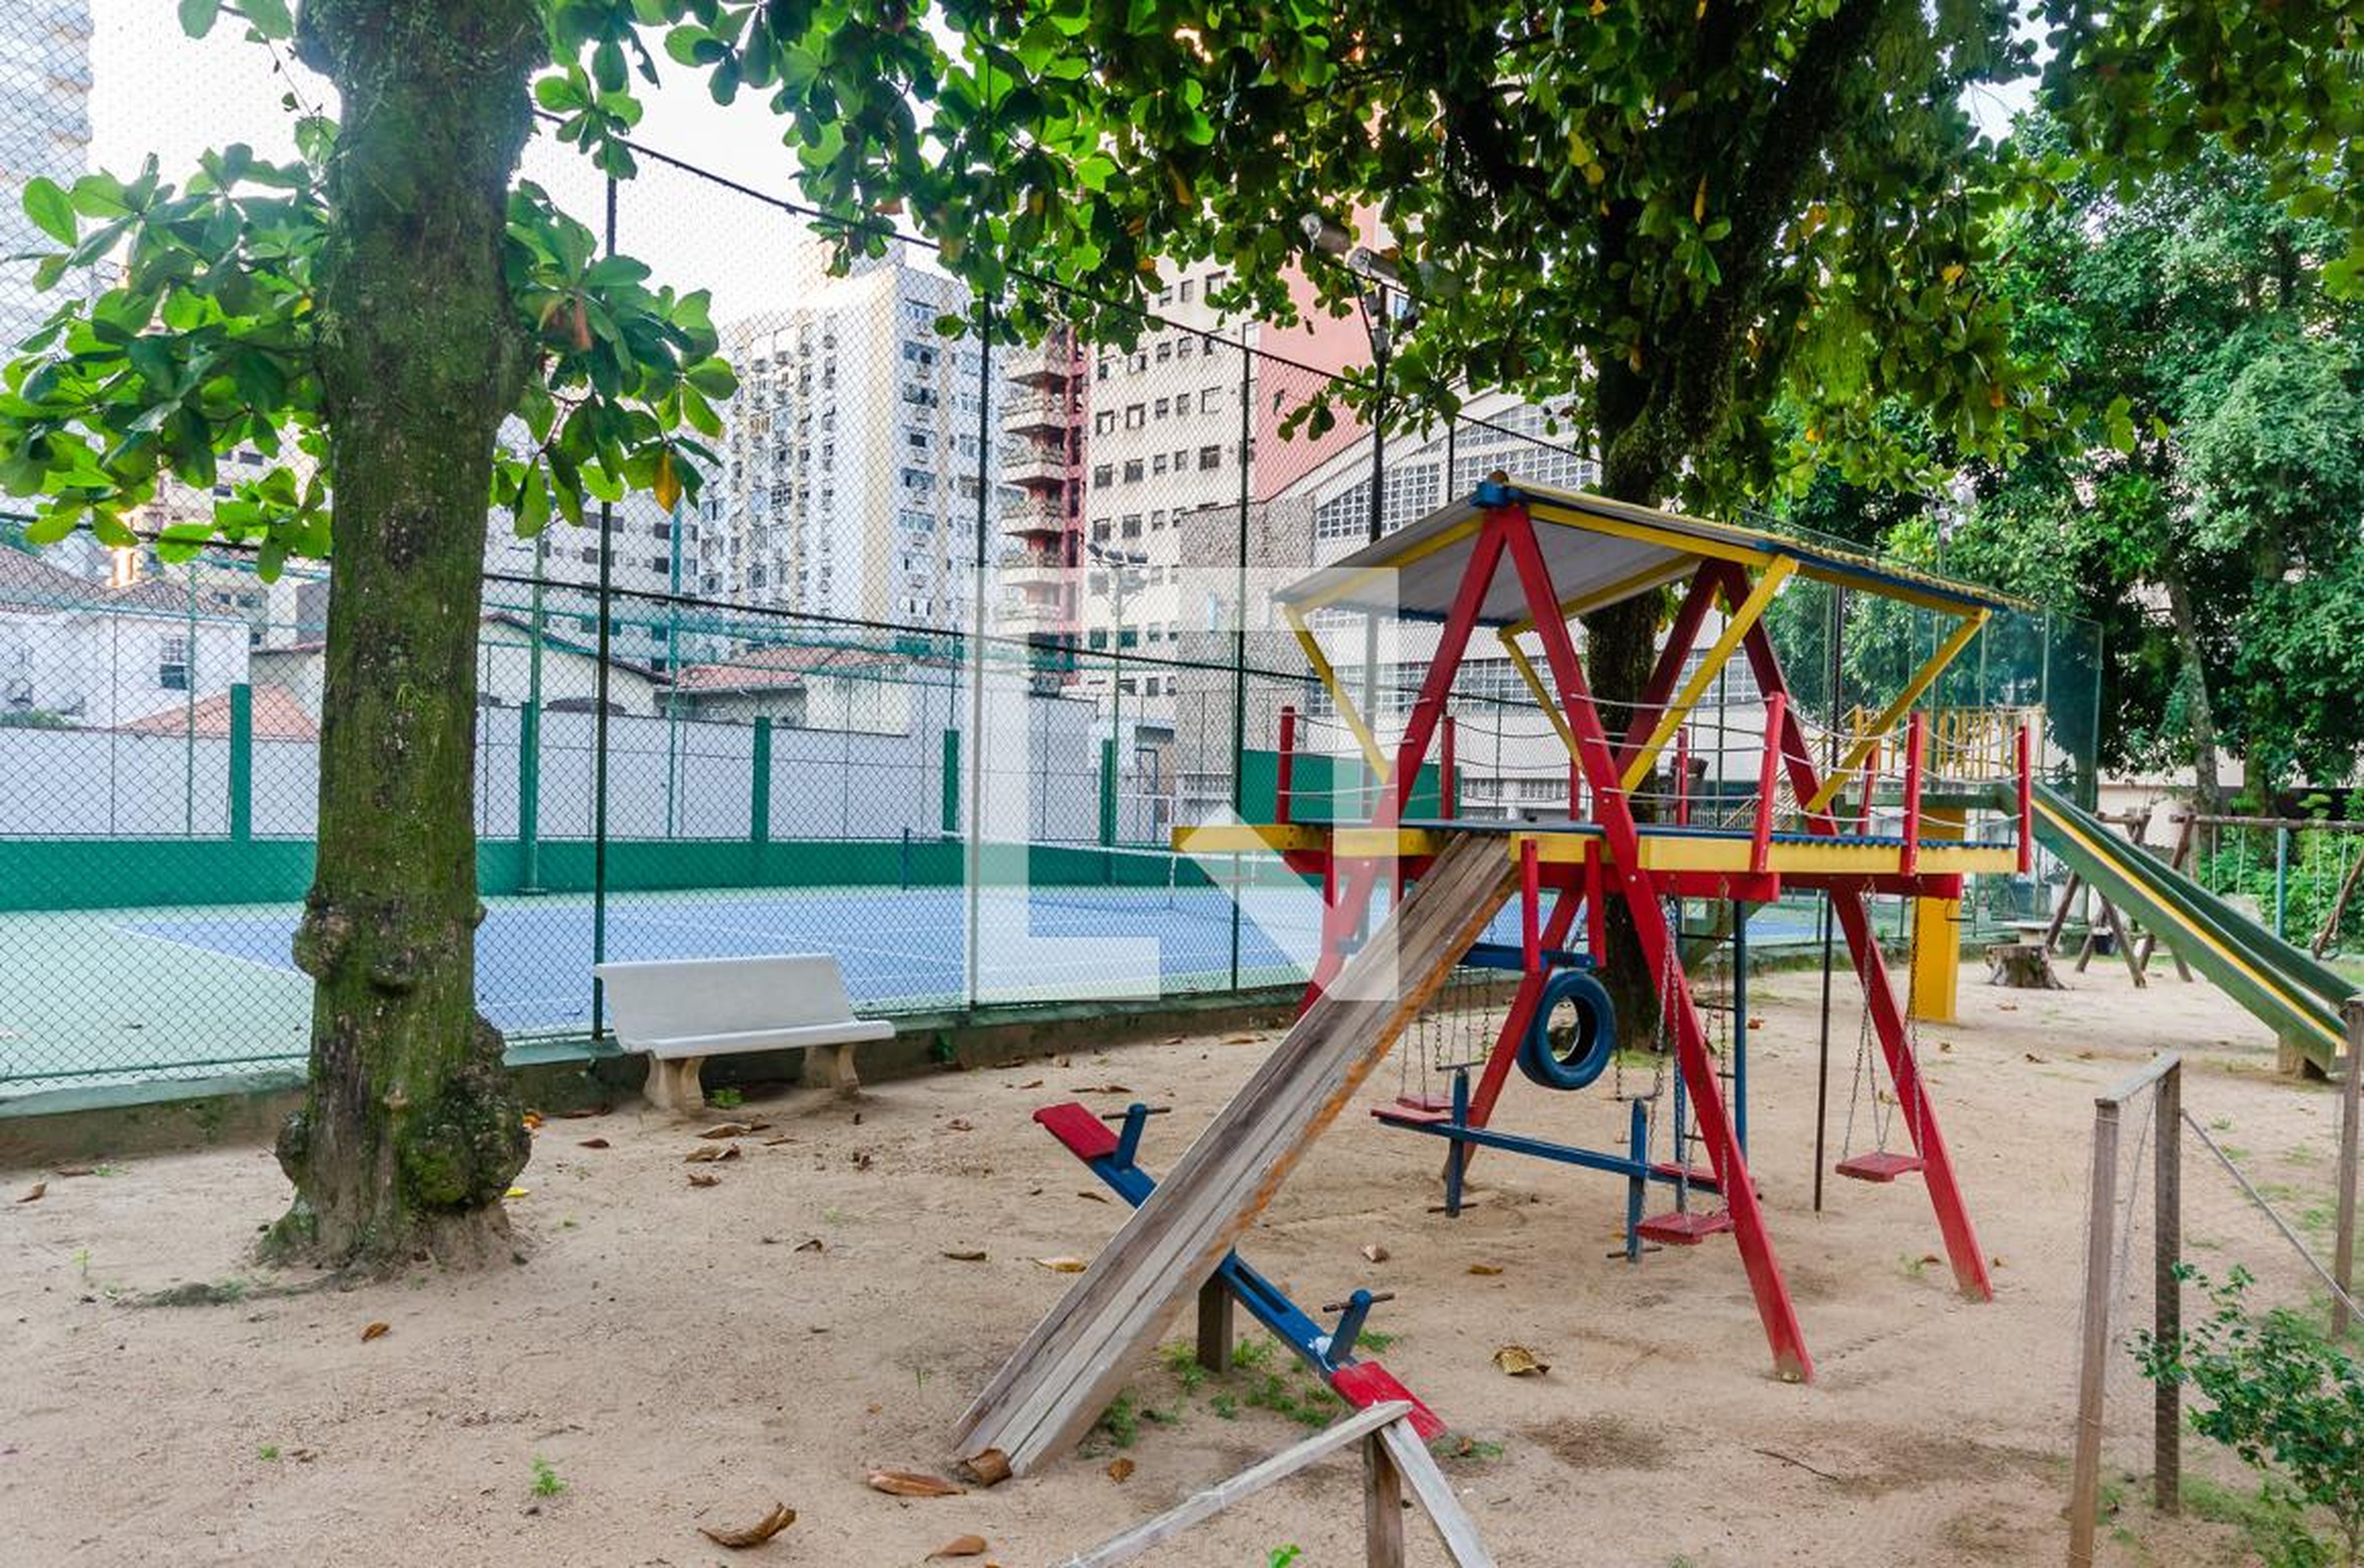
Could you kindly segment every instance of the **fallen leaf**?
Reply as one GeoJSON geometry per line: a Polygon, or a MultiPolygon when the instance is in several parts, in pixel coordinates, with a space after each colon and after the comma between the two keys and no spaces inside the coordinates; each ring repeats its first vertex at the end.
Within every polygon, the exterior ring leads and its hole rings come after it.
{"type": "Polygon", "coordinates": [[[1063,1256],[1051,1258],[1039,1258],[1035,1260],[1038,1264],[1054,1273],[1080,1273],[1086,1272],[1087,1264],[1084,1260],[1063,1256]]]}
{"type": "Polygon", "coordinates": [[[815,1237],[798,1244],[794,1250],[798,1252],[810,1251],[820,1251],[824,1250],[824,1244],[821,1239],[815,1237]]]}
{"type": "Polygon", "coordinates": [[[1221,1043],[1230,1044],[1245,1044],[1257,1043],[1260,1037],[1251,1034],[1241,1033],[1224,1036],[1221,1043]]]}
{"type": "Polygon", "coordinates": [[[1038,1089],[1043,1086],[1044,1080],[1039,1078],[1011,1086],[1022,1091],[1038,1089]]]}
{"type": "Polygon", "coordinates": [[[585,1119],[605,1114],[606,1106],[573,1109],[557,1113],[561,1118],[566,1119],[585,1119]]]}
{"type": "Polygon", "coordinates": [[[953,1261],[972,1262],[987,1261],[987,1253],[984,1249],[974,1250],[946,1250],[941,1253],[944,1258],[953,1261]]]}
{"type": "Polygon", "coordinates": [[[984,1537],[973,1534],[964,1534],[951,1540],[927,1555],[927,1560],[982,1555],[988,1548],[984,1537]]]}
{"type": "Polygon", "coordinates": [[[719,1162],[741,1158],[741,1150],[737,1144],[704,1144],[685,1155],[685,1162],[719,1162]]]}
{"type": "Polygon", "coordinates": [[[1758,1030],[1764,1027],[1766,1021],[1763,1018],[1752,1017],[1747,1021],[1747,1029],[1752,1031],[1758,1030]]]}
{"type": "Polygon", "coordinates": [[[390,1324],[385,1321],[372,1321],[364,1326],[361,1332],[361,1339],[364,1343],[383,1337],[390,1332],[390,1324]]]}
{"type": "Polygon", "coordinates": [[[1079,1198],[1104,1204],[1110,1201],[1106,1195],[1100,1192],[1093,1190],[1078,1190],[1076,1195],[1079,1198]]]}
{"type": "Polygon", "coordinates": [[[1128,1480],[1136,1469],[1135,1462],[1129,1458],[1121,1457],[1112,1461],[1107,1467],[1107,1473],[1112,1481],[1121,1484],[1128,1480]]]}
{"type": "Polygon", "coordinates": [[[867,1170],[872,1165],[873,1156],[870,1151],[857,1151],[852,1157],[852,1163],[857,1169],[867,1170]]]}
{"type": "Polygon", "coordinates": [[[16,1201],[20,1204],[26,1204],[37,1201],[43,1197],[47,1190],[47,1182],[36,1182],[16,1201]]]}
{"type": "Polygon", "coordinates": [[[1009,1479],[1012,1473],[1006,1452],[997,1448],[989,1448],[959,1462],[958,1468],[965,1476],[980,1485],[988,1488],[1009,1479]]]}
{"type": "Polygon", "coordinates": [[[1548,1365],[1528,1348],[1514,1344],[1501,1347],[1493,1353],[1492,1362],[1499,1370],[1511,1376],[1542,1375],[1549,1371],[1548,1365]]]}
{"type": "Polygon", "coordinates": [[[708,1188],[719,1185],[719,1177],[710,1173],[699,1172],[693,1172],[688,1174],[688,1183],[692,1187],[708,1188]]]}
{"type": "Polygon", "coordinates": [[[727,1122],[707,1129],[698,1135],[702,1140],[719,1140],[744,1136],[751,1130],[747,1125],[738,1122],[727,1122]]]}
{"type": "Polygon", "coordinates": [[[1382,1244],[1372,1243],[1365,1245],[1360,1251],[1367,1262],[1377,1263],[1387,1261],[1391,1255],[1388,1249],[1382,1244]]]}
{"type": "Polygon", "coordinates": [[[1485,1277],[1497,1276],[1504,1272],[1503,1266],[1499,1264],[1479,1262],[1468,1264],[1467,1273],[1472,1275],[1485,1277]]]}
{"type": "Polygon", "coordinates": [[[2043,1063],[2047,1059],[2032,1052],[2024,1052],[2024,1058],[2026,1062],[2034,1063],[2043,1063]]]}
{"type": "Polygon", "coordinates": [[[716,1543],[726,1548],[741,1549],[762,1544],[796,1521],[797,1511],[776,1503],[763,1518],[746,1528],[735,1529],[718,1529],[699,1526],[698,1532],[716,1543]]]}
{"type": "Polygon", "coordinates": [[[1944,1261],[1935,1253],[1924,1253],[1918,1261],[1922,1265],[1933,1265],[1940,1263],[1944,1261]]]}
{"type": "Polygon", "coordinates": [[[790,1135],[784,1134],[764,1140],[762,1147],[775,1147],[792,1142],[795,1139],[790,1135]]]}
{"type": "Polygon", "coordinates": [[[974,1124],[964,1118],[953,1118],[945,1124],[947,1130],[965,1132],[974,1130],[974,1124]]]}
{"type": "Polygon", "coordinates": [[[520,1199],[530,1196],[530,1189],[521,1186],[511,1186],[506,1190],[503,1195],[505,1200],[520,1199]]]}
{"type": "Polygon", "coordinates": [[[1104,1084],[1081,1085],[1070,1091],[1076,1094],[1092,1094],[1119,1095],[1131,1094],[1134,1092],[1130,1086],[1112,1082],[1104,1084]]]}
{"type": "Polygon", "coordinates": [[[769,1130],[775,1125],[767,1119],[751,1118],[744,1124],[748,1133],[753,1134],[769,1130]]]}
{"type": "Polygon", "coordinates": [[[544,1118],[538,1112],[528,1111],[523,1114],[522,1120],[524,1127],[530,1130],[540,1129],[543,1124],[544,1118]]]}
{"type": "Polygon", "coordinates": [[[87,1166],[61,1166],[57,1168],[55,1174],[62,1178],[72,1178],[86,1177],[95,1174],[95,1168],[87,1166]]]}
{"type": "Polygon", "coordinates": [[[914,1497],[933,1497],[963,1495],[965,1489],[942,1478],[920,1473],[898,1470],[882,1470],[870,1473],[866,1483],[875,1490],[900,1496],[914,1497]]]}
{"type": "Polygon", "coordinates": [[[595,1150],[605,1150],[611,1147],[610,1141],[604,1138],[593,1138],[579,1141],[578,1147],[595,1150]]]}

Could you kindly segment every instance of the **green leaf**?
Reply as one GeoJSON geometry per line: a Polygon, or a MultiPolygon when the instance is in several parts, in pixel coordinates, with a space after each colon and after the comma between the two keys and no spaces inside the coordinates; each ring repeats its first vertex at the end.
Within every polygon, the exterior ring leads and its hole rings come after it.
{"type": "Polygon", "coordinates": [[[61,243],[70,246],[75,243],[78,233],[73,200],[63,188],[48,177],[37,176],[26,183],[22,198],[23,208],[28,217],[44,233],[61,243]]]}
{"type": "Polygon", "coordinates": [[[262,37],[269,39],[283,40],[292,38],[294,31],[293,20],[284,0],[239,0],[239,8],[247,19],[262,37]]]}
{"type": "Polygon", "coordinates": [[[202,39],[209,33],[217,18],[220,0],[178,0],[178,15],[181,27],[187,37],[202,39]]]}

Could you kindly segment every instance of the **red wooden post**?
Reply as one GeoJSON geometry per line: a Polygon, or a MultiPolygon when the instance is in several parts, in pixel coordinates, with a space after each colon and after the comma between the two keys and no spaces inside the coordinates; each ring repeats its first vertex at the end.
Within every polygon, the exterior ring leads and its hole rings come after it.
{"type": "Polygon", "coordinates": [[[1607,942],[1605,912],[1608,889],[1600,840],[1596,838],[1587,840],[1585,853],[1586,874],[1584,909],[1587,920],[1587,949],[1597,966],[1604,961],[1607,942]]]}
{"type": "Polygon", "coordinates": [[[1572,757],[1569,763],[1567,815],[1571,820],[1580,819],[1582,815],[1583,785],[1580,764],[1572,757]]]}
{"type": "Polygon", "coordinates": [[[2018,728],[2017,776],[2018,830],[2017,834],[2018,871],[2024,874],[2033,869],[2032,819],[2033,739],[2031,725],[2024,717],[2018,728]]]}
{"type": "Polygon", "coordinates": [[[1522,924],[1525,972],[1530,974],[1541,973],[1542,966],[1539,842],[1533,836],[1521,840],[1522,924]]]}
{"type": "Polygon", "coordinates": [[[1764,754],[1760,765],[1759,791],[1752,836],[1751,871],[1760,874],[1767,869],[1779,781],[1782,728],[1787,699],[1785,694],[1776,692],[1767,696],[1767,728],[1764,754]]]}
{"type": "Polygon", "coordinates": [[[1291,820],[1292,806],[1294,752],[1296,740],[1297,713],[1293,705],[1284,705],[1280,710],[1276,790],[1276,817],[1278,823],[1287,824],[1291,820]]]}
{"type": "Polygon", "coordinates": [[[1687,726],[1678,728],[1676,739],[1675,756],[1675,821],[1678,826],[1688,826],[1689,821],[1689,784],[1690,777],[1689,732],[1687,726]]]}
{"type": "Polygon", "coordinates": [[[1455,817],[1457,791],[1456,770],[1456,724],[1453,716],[1446,714],[1442,722],[1439,791],[1440,817],[1448,820],[1455,817]]]}
{"type": "Polygon", "coordinates": [[[1901,869],[1906,876],[1916,873],[1921,822],[1921,794],[1923,773],[1923,756],[1926,739],[1927,711],[1915,709],[1908,720],[1906,749],[1903,769],[1903,842],[1901,869]]]}

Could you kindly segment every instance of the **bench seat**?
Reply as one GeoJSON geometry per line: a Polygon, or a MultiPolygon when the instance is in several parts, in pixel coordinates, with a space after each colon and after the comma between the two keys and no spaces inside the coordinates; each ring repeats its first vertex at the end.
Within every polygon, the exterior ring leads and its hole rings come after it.
{"type": "Polygon", "coordinates": [[[595,965],[619,1045],[651,1058],[646,1093],[652,1104],[669,1112],[696,1112],[706,1104],[699,1078],[703,1062],[710,1056],[784,1050],[803,1050],[805,1084],[849,1090],[859,1085],[853,1060],[854,1046],[894,1037],[891,1022],[853,1017],[837,962],[829,954],[784,954],[745,957],[620,962],[595,965]]]}

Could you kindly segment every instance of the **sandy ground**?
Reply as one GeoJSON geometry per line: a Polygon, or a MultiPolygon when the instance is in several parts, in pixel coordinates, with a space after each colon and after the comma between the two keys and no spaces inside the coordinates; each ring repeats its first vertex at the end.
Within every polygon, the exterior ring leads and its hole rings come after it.
{"type": "MultiPolygon", "coordinates": [[[[953,1537],[976,1532],[1001,1564],[1054,1562],[1303,1435],[1292,1418],[1258,1406],[1263,1370],[1186,1388],[1164,1367],[1138,1376],[1138,1432],[987,1493],[904,1501],[864,1486],[875,1466],[944,1467],[952,1419],[1067,1281],[1036,1260],[1090,1254],[1120,1220],[1089,1175],[1027,1118],[1048,1100],[1172,1105],[1151,1127],[1144,1159],[1162,1170],[1251,1067],[1269,1037],[1215,1036],[887,1084],[849,1102],[786,1089],[729,1114],[770,1122],[721,1164],[685,1164],[697,1132],[630,1108],[544,1125],[514,1214],[519,1266],[199,1307],[134,1307],[131,1296],[184,1281],[257,1280],[244,1251],[287,1194],[268,1153],[246,1147],[146,1159],[78,1178],[16,1172],[0,1197],[47,1176],[45,1198],[0,1206],[0,1562],[34,1568],[75,1564],[915,1563],[953,1537]],[[801,1518],[757,1552],[724,1553],[694,1529],[750,1520],[776,1499],[801,1518]],[[537,1460],[564,1489],[535,1496],[537,1460]]],[[[1351,1113],[1320,1140],[1243,1251],[1310,1306],[1363,1284],[1397,1294],[1374,1312],[1390,1368],[1476,1442],[1447,1469],[1502,1562],[1677,1565],[2057,1562],[2061,1547],[2091,1095],[2161,1045],[2203,1052],[2189,1101],[2267,1159],[2326,1148],[2332,1097],[2269,1079],[2260,1031],[2214,991],[2166,980],[2139,994],[2101,964],[2061,995],[1963,987],[1963,1022],[1924,1030],[1924,1050],[1998,1286],[1992,1306],[1955,1296],[1921,1185],[1831,1183],[1826,1213],[1811,1212],[1814,976],[1787,973],[1756,985],[1755,1164],[1820,1374],[1812,1387],[1777,1384],[1732,1243],[1611,1262],[1622,1184],[1556,1165],[1487,1158],[1475,1207],[1456,1221],[1433,1211],[1436,1146],[1351,1113]],[[1513,1380],[1489,1364],[1501,1344],[1533,1348],[1549,1373],[1513,1380]]],[[[1358,1479],[1348,1461],[1314,1468],[1146,1561],[1261,1566],[1285,1542],[1307,1567],[1360,1562],[1358,1479]]],[[[2120,1563],[2241,1562],[2228,1532],[2126,1509],[2106,1551],[2120,1563]]],[[[1598,1093],[1559,1098],[1520,1085],[1500,1125],[1609,1142],[1616,1108],[1598,1093]]],[[[1833,1141],[1844,1114],[1856,1015],[1835,1020],[1833,1141]]],[[[1374,1103],[1398,1091],[1391,1063],[1366,1089],[1374,1103]]],[[[1414,1562],[1443,1560],[1415,1525],[1414,1562]]],[[[1305,1381],[1275,1355],[1289,1398],[1305,1381]]]]}

